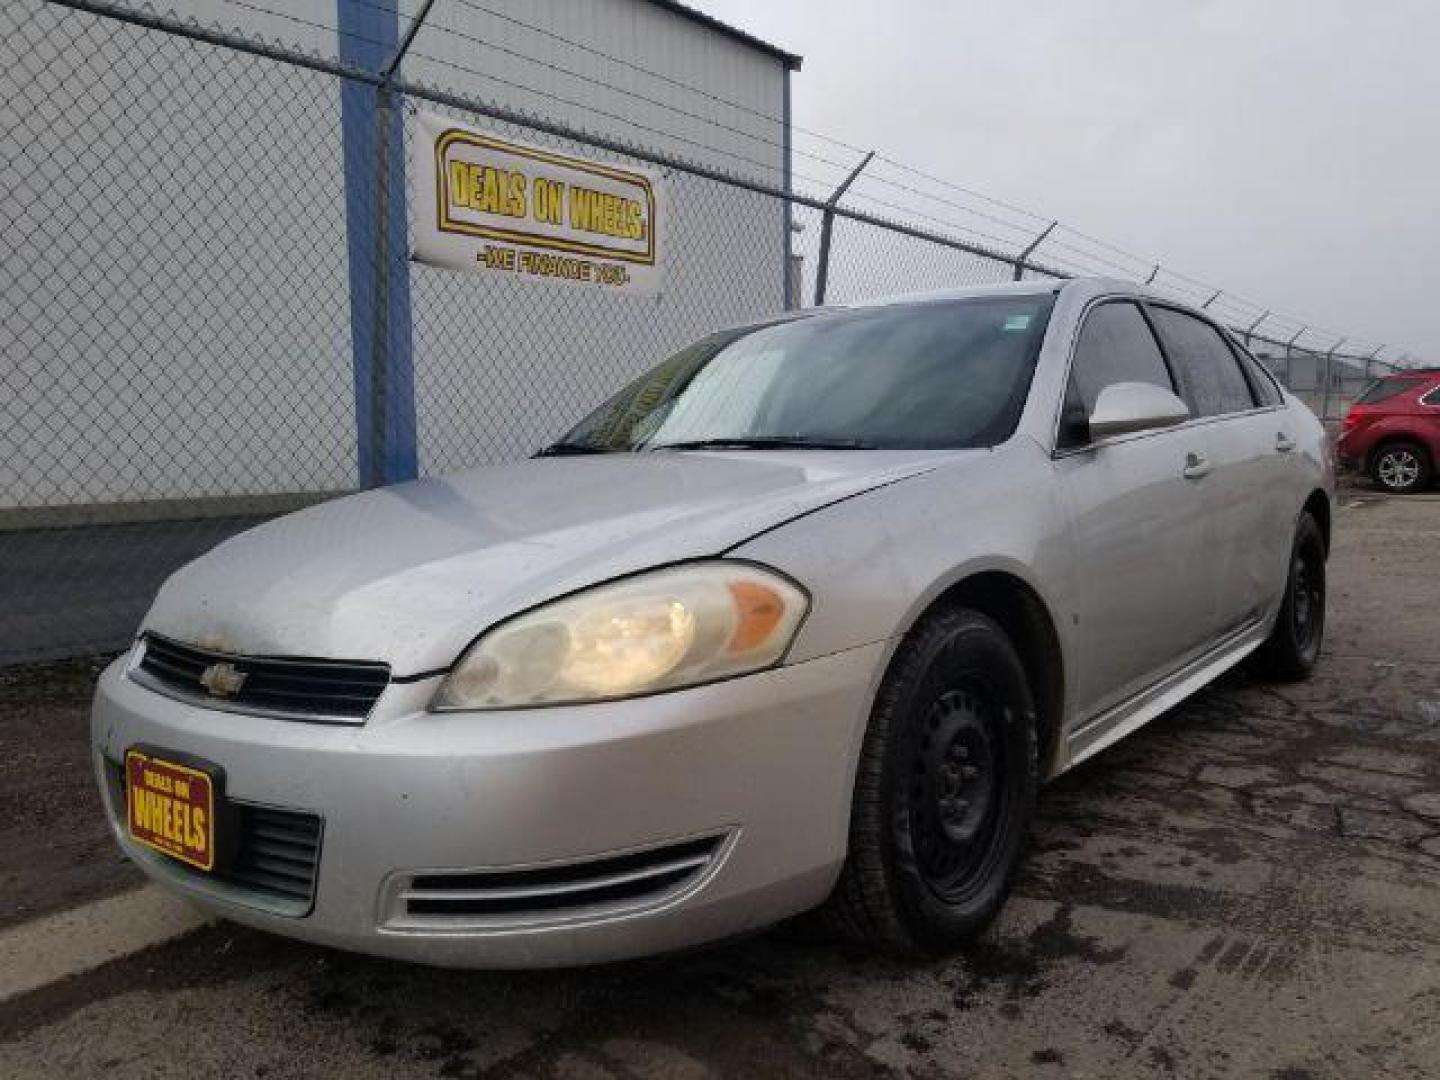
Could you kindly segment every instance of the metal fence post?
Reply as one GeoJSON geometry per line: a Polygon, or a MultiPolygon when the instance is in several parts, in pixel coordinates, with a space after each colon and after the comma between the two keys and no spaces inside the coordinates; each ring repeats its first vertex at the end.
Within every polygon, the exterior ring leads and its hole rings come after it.
{"type": "Polygon", "coordinates": [[[829,259],[835,207],[856,178],[875,156],[875,151],[870,151],[866,155],[835,190],[825,204],[822,214],[822,224],[819,250],[817,258],[817,274],[815,294],[815,306],[823,306],[828,285],[829,267],[829,259]]]}
{"type": "Polygon", "coordinates": [[[1306,331],[1309,327],[1303,326],[1285,343],[1285,375],[1284,382],[1287,388],[1294,393],[1295,389],[1293,382],[1292,362],[1293,348],[1297,341],[1306,331]]]}
{"type": "Polygon", "coordinates": [[[1372,366],[1386,346],[1382,344],[1371,354],[1366,358],[1364,372],[1365,378],[1368,383],[1372,377],[1372,366]]]}
{"type": "Polygon", "coordinates": [[[393,118],[390,90],[383,85],[376,90],[375,133],[374,276],[371,309],[372,320],[370,382],[371,473],[361,481],[365,487],[380,486],[390,480],[388,462],[392,446],[390,415],[391,342],[390,295],[390,222],[389,218],[390,142],[389,133],[393,118]]]}
{"type": "Polygon", "coordinates": [[[1015,262],[1013,280],[1020,281],[1027,266],[1027,261],[1030,256],[1051,233],[1058,225],[1058,220],[1054,220],[1020,253],[1015,262]]]}
{"type": "MultiPolygon", "coordinates": [[[[801,286],[796,279],[796,269],[794,257],[794,205],[788,198],[782,202],[783,258],[782,273],[783,309],[790,310],[801,306],[800,296],[801,286]]],[[[791,69],[787,64],[782,73],[782,185],[788,196],[793,186],[793,171],[791,69]]]]}
{"type": "Polygon", "coordinates": [[[1245,347],[1250,350],[1251,337],[1257,328],[1269,317],[1270,312],[1267,308],[1254,322],[1248,326],[1243,335],[1245,347]]]}
{"type": "Polygon", "coordinates": [[[418,472],[410,318],[409,269],[404,243],[408,228],[404,186],[403,117],[396,108],[390,81],[430,7],[426,3],[401,40],[397,11],[360,0],[336,0],[341,61],[381,76],[374,87],[352,79],[342,85],[342,125],[355,403],[358,483],[367,488],[413,478],[418,472]]]}
{"type": "Polygon", "coordinates": [[[1323,420],[1328,419],[1333,385],[1333,369],[1335,353],[1348,339],[1342,337],[1328,351],[1325,358],[1325,364],[1324,385],[1320,418],[1323,420]]]}

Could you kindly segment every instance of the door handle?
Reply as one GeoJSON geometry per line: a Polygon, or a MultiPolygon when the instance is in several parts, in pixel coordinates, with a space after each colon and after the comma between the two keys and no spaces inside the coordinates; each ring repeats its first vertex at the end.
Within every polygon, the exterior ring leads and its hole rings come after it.
{"type": "Polygon", "coordinates": [[[1186,456],[1182,474],[1186,479],[1197,480],[1207,475],[1211,471],[1212,465],[1204,454],[1196,452],[1189,452],[1186,456]]]}
{"type": "Polygon", "coordinates": [[[1296,446],[1296,441],[1283,431],[1277,432],[1275,445],[1278,452],[1285,453],[1293,451],[1296,446]]]}

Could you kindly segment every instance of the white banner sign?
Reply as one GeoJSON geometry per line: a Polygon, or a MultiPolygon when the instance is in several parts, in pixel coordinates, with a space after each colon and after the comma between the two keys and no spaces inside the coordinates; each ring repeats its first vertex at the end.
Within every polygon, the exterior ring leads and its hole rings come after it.
{"type": "Polygon", "coordinates": [[[657,296],[661,288],[661,228],[663,212],[659,177],[647,171],[597,162],[501,138],[433,114],[417,114],[415,136],[410,141],[418,186],[415,259],[441,267],[548,280],[642,296],[657,296]]]}

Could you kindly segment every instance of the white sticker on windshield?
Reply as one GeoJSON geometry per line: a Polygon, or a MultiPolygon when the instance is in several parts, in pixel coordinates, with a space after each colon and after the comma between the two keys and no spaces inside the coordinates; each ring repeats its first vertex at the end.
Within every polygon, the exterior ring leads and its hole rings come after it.
{"type": "Polygon", "coordinates": [[[1003,329],[1008,332],[1023,331],[1027,329],[1031,321],[1031,316],[1026,314],[1008,316],[1004,324],[1003,329]]]}

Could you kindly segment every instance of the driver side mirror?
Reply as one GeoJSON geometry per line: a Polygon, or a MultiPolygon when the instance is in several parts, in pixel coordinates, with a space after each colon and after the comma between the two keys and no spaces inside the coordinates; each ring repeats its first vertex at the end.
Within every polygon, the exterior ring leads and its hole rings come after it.
{"type": "Polygon", "coordinates": [[[1103,387],[1088,417],[1089,434],[1092,441],[1114,436],[1174,426],[1189,419],[1191,414],[1185,403],[1173,393],[1152,384],[1136,382],[1120,382],[1103,387]]]}

